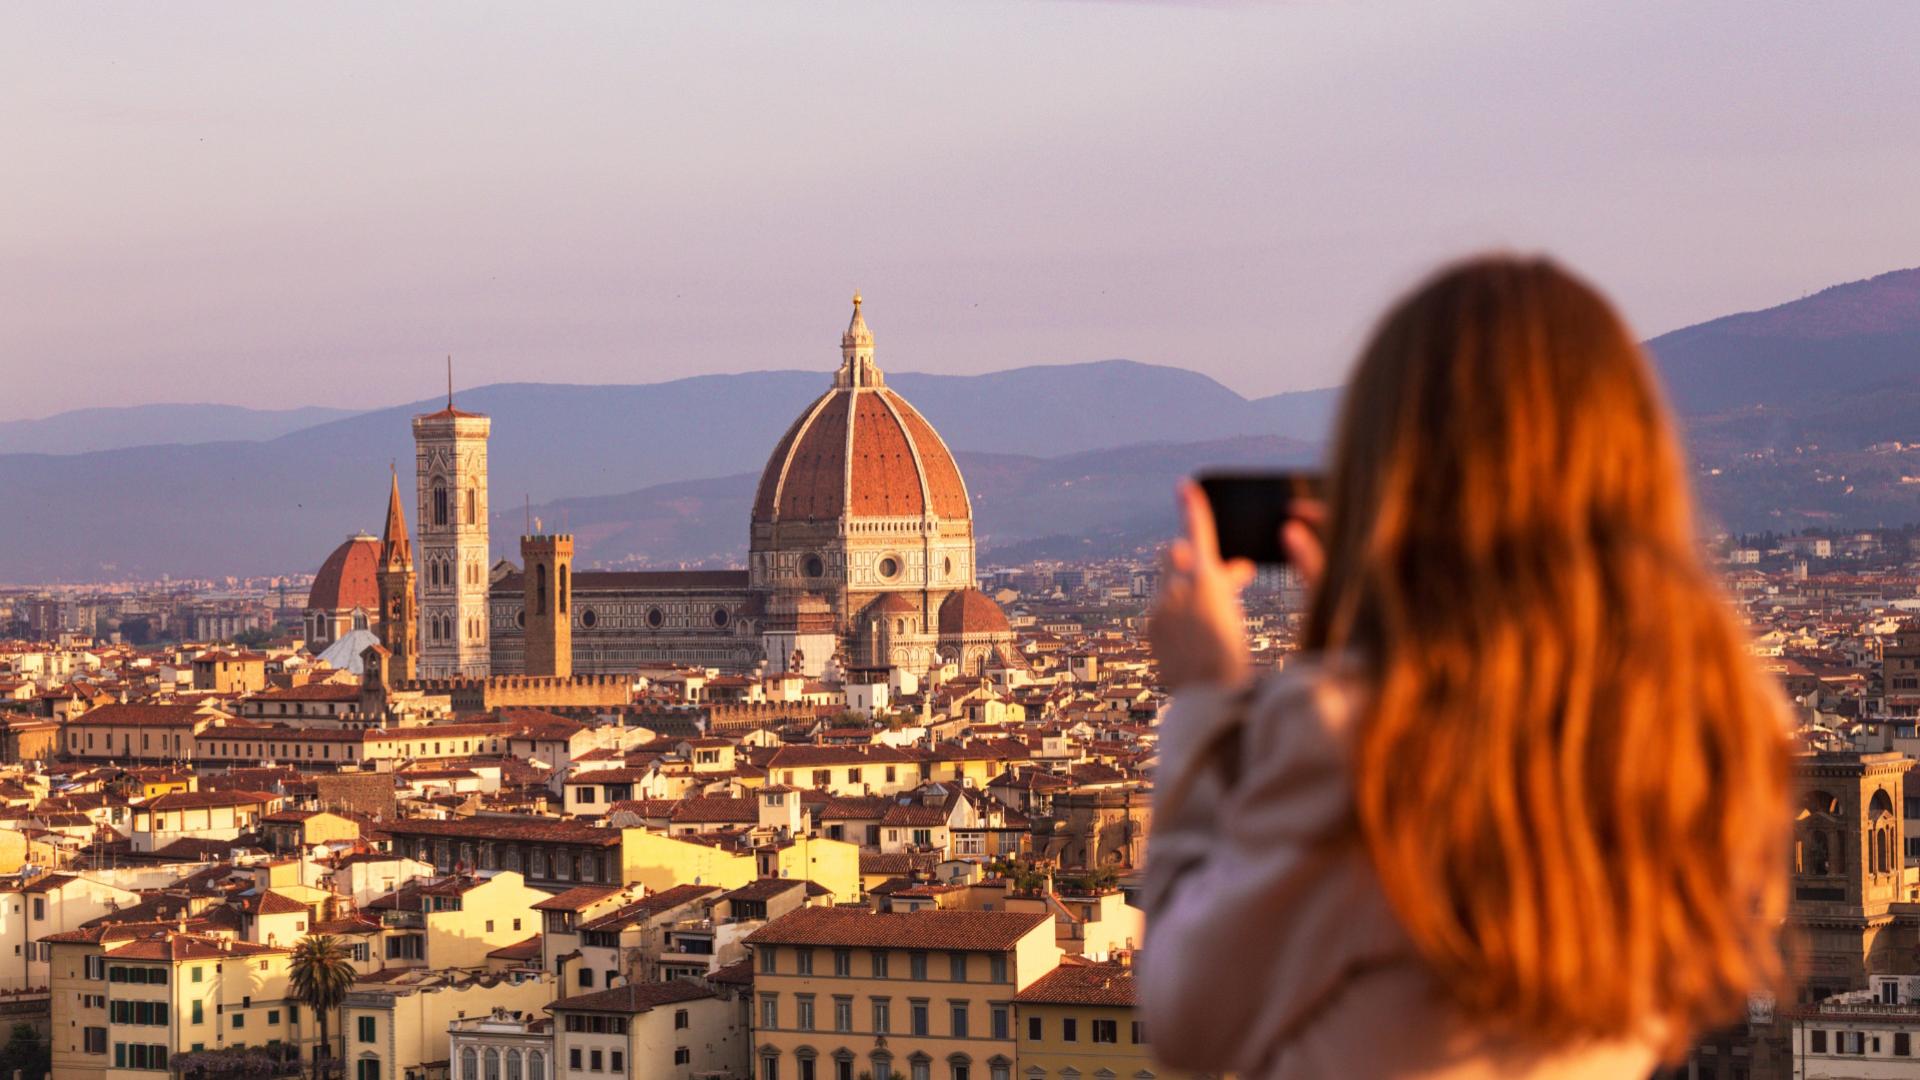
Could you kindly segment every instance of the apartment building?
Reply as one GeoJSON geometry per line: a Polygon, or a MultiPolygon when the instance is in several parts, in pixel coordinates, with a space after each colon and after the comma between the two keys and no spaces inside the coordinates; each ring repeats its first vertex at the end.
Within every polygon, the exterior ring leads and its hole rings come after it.
{"type": "Polygon", "coordinates": [[[1017,1051],[1015,995],[1058,966],[1061,957],[1050,915],[1039,913],[928,910],[897,914],[808,906],[768,924],[747,937],[755,969],[753,1035],[758,1080],[853,1080],[863,1074],[882,1080],[1011,1080],[1017,1051]]]}
{"type": "Polygon", "coordinates": [[[53,1072],[64,1080],[128,1080],[142,1073],[167,1073],[173,1054],[240,1046],[275,1048],[291,1059],[309,1057],[319,1029],[289,995],[290,949],[138,923],[49,935],[53,1072]]]}
{"type": "Polygon", "coordinates": [[[1016,1057],[1023,1080],[1072,1080],[1108,1076],[1147,1080],[1193,1075],[1162,1068],[1153,1058],[1142,1019],[1136,1010],[1134,980],[1130,966],[1116,963],[1061,965],[1018,993],[1016,997],[1018,1040],[1016,1057]]]}
{"type": "Polygon", "coordinates": [[[555,1080],[609,1080],[624,1076],[646,1077],[650,1080],[691,1080],[696,1076],[745,1076],[751,1033],[740,1024],[740,1010],[705,984],[687,979],[673,982],[632,983],[552,1002],[555,1080]]]}

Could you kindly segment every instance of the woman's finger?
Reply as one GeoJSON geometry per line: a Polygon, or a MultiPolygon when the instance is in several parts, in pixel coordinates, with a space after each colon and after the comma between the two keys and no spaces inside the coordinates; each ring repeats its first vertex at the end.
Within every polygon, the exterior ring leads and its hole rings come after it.
{"type": "Polygon", "coordinates": [[[1223,565],[1223,570],[1229,587],[1236,593],[1251,585],[1257,575],[1257,567],[1252,561],[1245,559],[1235,559],[1223,565]]]}
{"type": "Polygon", "coordinates": [[[1282,527],[1282,541],[1290,563],[1310,585],[1319,582],[1325,564],[1325,552],[1318,535],[1310,525],[1302,520],[1290,520],[1282,527]]]}
{"type": "Polygon", "coordinates": [[[1181,483],[1180,496],[1188,539],[1193,546],[1194,557],[1198,565],[1207,566],[1217,563],[1219,559],[1218,536],[1210,505],[1200,485],[1190,480],[1181,483]]]}

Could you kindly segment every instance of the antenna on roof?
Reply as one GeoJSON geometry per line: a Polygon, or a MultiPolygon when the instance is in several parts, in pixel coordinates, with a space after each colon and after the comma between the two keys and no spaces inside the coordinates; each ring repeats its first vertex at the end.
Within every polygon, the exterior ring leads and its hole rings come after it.
{"type": "Polygon", "coordinates": [[[447,369],[447,408],[452,411],[453,405],[453,379],[451,359],[451,355],[449,353],[446,359],[447,369]]]}
{"type": "Polygon", "coordinates": [[[530,509],[530,492],[524,495],[525,501],[525,510],[528,535],[532,535],[532,517],[530,509]]]}

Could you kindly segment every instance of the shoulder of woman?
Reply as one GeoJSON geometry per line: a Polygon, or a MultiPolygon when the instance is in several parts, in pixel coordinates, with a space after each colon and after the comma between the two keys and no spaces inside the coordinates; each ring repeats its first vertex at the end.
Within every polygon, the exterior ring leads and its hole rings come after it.
{"type": "Polygon", "coordinates": [[[1323,735],[1340,744],[1345,741],[1365,694],[1361,666],[1351,657],[1301,653],[1290,656],[1283,668],[1262,678],[1255,687],[1248,712],[1251,720],[1272,722],[1275,733],[1295,738],[1323,735]]]}

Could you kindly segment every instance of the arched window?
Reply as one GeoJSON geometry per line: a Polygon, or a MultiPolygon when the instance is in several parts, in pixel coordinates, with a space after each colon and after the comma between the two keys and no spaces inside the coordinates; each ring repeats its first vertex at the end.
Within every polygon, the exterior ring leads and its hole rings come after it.
{"type": "Polygon", "coordinates": [[[433,514],[434,524],[443,526],[448,524],[449,509],[448,504],[448,494],[443,480],[436,479],[433,484],[432,491],[433,514]]]}
{"type": "Polygon", "coordinates": [[[479,1080],[478,1061],[478,1056],[475,1049],[470,1046],[463,1049],[462,1054],[462,1080],[479,1080]]]}
{"type": "Polygon", "coordinates": [[[485,1062],[485,1080],[501,1080],[500,1073],[500,1055],[498,1049],[490,1047],[485,1050],[484,1058],[485,1062]]]}
{"type": "Polygon", "coordinates": [[[543,615],[547,614],[547,596],[548,592],[547,579],[547,568],[543,563],[535,566],[536,596],[535,615],[543,615]]]}
{"type": "Polygon", "coordinates": [[[477,490],[469,487],[467,494],[467,505],[466,524],[471,525],[477,522],[477,490]]]}
{"type": "Polygon", "coordinates": [[[545,1060],[544,1053],[539,1050],[531,1050],[528,1055],[528,1071],[527,1080],[546,1080],[545,1060]]]}
{"type": "Polygon", "coordinates": [[[509,1049],[506,1054],[506,1080],[523,1080],[523,1061],[521,1052],[517,1049],[509,1049]]]}
{"type": "Polygon", "coordinates": [[[569,573],[568,568],[563,565],[558,568],[557,593],[558,612],[565,615],[568,611],[568,601],[570,592],[569,573]]]}

